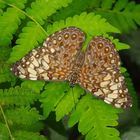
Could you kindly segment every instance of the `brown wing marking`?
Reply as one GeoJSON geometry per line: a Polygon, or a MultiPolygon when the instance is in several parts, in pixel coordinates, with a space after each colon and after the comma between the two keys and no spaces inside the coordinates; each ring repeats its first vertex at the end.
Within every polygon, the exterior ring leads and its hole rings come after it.
{"type": "Polygon", "coordinates": [[[120,60],[119,55],[116,50],[114,46],[110,40],[100,36],[92,39],[90,42],[86,52],[85,53],[85,60],[83,65],[81,69],[80,77],[79,77],[78,81],[81,86],[86,89],[94,95],[102,99],[107,103],[109,104],[113,104],[114,106],[119,108],[122,107],[124,108],[132,106],[131,99],[128,93],[128,90],[125,83],[124,78],[121,74],[120,71],[120,60]]]}

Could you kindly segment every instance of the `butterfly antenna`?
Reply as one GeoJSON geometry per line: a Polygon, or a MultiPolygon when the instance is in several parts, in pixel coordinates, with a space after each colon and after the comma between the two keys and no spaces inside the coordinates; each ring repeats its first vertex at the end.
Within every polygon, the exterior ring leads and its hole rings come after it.
{"type": "Polygon", "coordinates": [[[76,104],[75,100],[74,95],[73,87],[71,87],[72,91],[72,95],[74,103],[74,108],[76,111],[76,104]]]}

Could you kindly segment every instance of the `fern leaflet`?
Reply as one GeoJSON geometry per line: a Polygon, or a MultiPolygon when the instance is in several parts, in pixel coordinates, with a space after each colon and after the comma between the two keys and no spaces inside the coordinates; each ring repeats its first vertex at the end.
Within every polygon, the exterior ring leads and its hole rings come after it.
{"type": "Polygon", "coordinates": [[[74,107],[75,107],[78,102],[81,95],[83,95],[84,91],[83,89],[77,86],[76,85],[73,89],[71,88],[67,91],[69,92],[66,92],[64,97],[60,101],[57,105],[55,109],[56,115],[56,120],[58,121],[64,117],[66,114],[67,116],[69,112],[70,113],[74,107]]]}
{"type": "Polygon", "coordinates": [[[26,80],[22,82],[21,86],[23,89],[27,89],[26,88],[31,90],[35,92],[36,93],[40,93],[44,86],[45,82],[43,81],[36,81],[26,80]],[[32,85],[32,86],[31,87],[31,85],[32,85]]]}
{"type": "Polygon", "coordinates": [[[1,31],[0,38],[0,46],[6,46],[10,44],[12,37],[12,36],[15,32],[17,30],[19,23],[20,25],[20,20],[24,18],[24,15],[23,15],[16,10],[17,9],[12,8],[8,8],[6,12],[4,12],[3,16],[0,17],[0,33],[1,31]]]}
{"type": "Polygon", "coordinates": [[[42,135],[41,135],[38,133],[26,131],[24,131],[18,130],[20,131],[16,131],[14,134],[15,139],[20,140],[32,140],[30,139],[37,140],[47,140],[47,138],[42,135]]]}
{"type": "Polygon", "coordinates": [[[0,104],[3,105],[19,105],[17,106],[22,105],[22,106],[24,105],[28,105],[32,103],[36,100],[37,100],[38,96],[36,93],[28,89],[23,88],[16,86],[18,87],[2,90],[1,88],[0,91],[0,104]]]}
{"type": "Polygon", "coordinates": [[[14,82],[15,81],[15,77],[14,77],[12,73],[11,75],[9,64],[5,64],[7,63],[3,64],[3,62],[0,61],[1,62],[0,65],[0,83],[8,82],[12,82],[10,81],[14,82]]]}
{"type": "Polygon", "coordinates": [[[87,0],[83,2],[83,0],[81,3],[81,0],[74,0],[69,6],[65,8],[60,10],[61,11],[53,15],[50,19],[56,20],[65,19],[69,16],[74,16],[72,15],[78,14],[84,11],[94,12],[101,15],[105,18],[113,25],[119,29],[124,32],[127,32],[131,30],[129,29],[135,29],[137,28],[136,24],[140,25],[140,19],[139,15],[140,11],[140,4],[135,4],[135,2],[133,1],[128,2],[128,0],[105,0],[101,1],[97,0],[87,0]]]}
{"type": "Polygon", "coordinates": [[[45,37],[45,36],[41,29],[33,22],[28,22],[27,26],[23,28],[23,32],[19,35],[19,39],[15,42],[18,44],[14,47],[12,52],[11,55],[9,62],[14,62],[18,60],[22,57],[28,52],[32,49],[35,47],[33,46],[38,46],[39,42],[42,42],[45,37]]]}
{"type": "Polygon", "coordinates": [[[93,99],[92,94],[91,96],[90,94],[83,97],[78,104],[75,111],[72,114],[69,121],[69,126],[71,127],[78,122],[79,122],[78,126],[78,130],[83,134],[85,135],[86,133],[86,140],[102,140],[100,139],[109,140],[119,140],[119,133],[115,128],[111,128],[118,124],[117,121],[118,118],[117,113],[121,112],[119,110],[111,107],[112,106],[107,105],[102,102],[98,100],[93,99]]]}
{"type": "Polygon", "coordinates": [[[31,8],[27,8],[26,10],[27,14],[31,15],[34,19],[40,23],[41,25],[44,24],[44,20],[46,20],[48,16],[49,16],[56,12],[56,10],[61,8],[62,7],[66,7],[68,4],[69,2],[70,4],[71,0],[47,0],[49,1],[43,0],[37,0],[31,4],[31,8]]]}
{"type": "Polygon", "coordinates": [[[48,117],[49,113],[53,110],[54,110],[54,108],[63,97],[65,93],[65,90],[69,89],[69,87],[68,83],[62,82],[63,83],[54,82],[52,83],[50,83],[45,86],[45,90],[41,95],[40,101],[41,101],[43,109],[43,113],[45,117],[48,117]]]}
{"type": "Polygon", "coordinates": [[[6,114],[7,120],[10,122],[9,125],[13,124],[12,125],[13,130],[22,129],[30,131],[37,131],[37,132],[41,130],[41,128],[42,130],[44,126],[42,122],[40,121],[44,119],[43,118],[35,108],[31,108],[30,110],[30,107],[20,107],[22,108],[7,109],[5,112],[5,116],[6,114]]]}

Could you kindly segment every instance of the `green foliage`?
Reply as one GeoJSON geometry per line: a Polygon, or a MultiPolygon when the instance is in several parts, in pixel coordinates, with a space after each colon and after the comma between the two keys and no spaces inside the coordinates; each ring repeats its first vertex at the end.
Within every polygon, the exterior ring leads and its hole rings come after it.
{"type": "Polygon", "coordinates": [[[56,13],[49,19],[57,21],[55,20],[65,19],[69,16],[72,16],[76,14],[79,14],[84,11],[93,12],[101,15],[109,21],[109,23],[121,30],[123,32],[128,32],[132,29],[136,29],[137,28],[137,24],[140,25],[140,15],[139,17],[140,11],[140,4],[136,4],[134,1],[122,0],[88,0],[84,1],[80,0],[75,0],[67,7],[62,9],[57,13],[56,13]]]}
{"type": "MultiPolygon", "coordinates": [[[[71,127],[78,123],[78,131],[85,135],[85,140],[96,140],[105,139],[109,140],[113,139],[117,140],[120,139],[118,130],[116,129],[118,116],[118,113],[122,112],[122,111],[104,103],[96,99],[92,96],[84,91],[82,88],[77,85],[72,89],[67,82],[52,82],[38,81],[22,80],[14,76],[10,71],[11,65],[17,61],[34,48],[42,44],[43,40],[48,36],[56,31],[69,26],[75,26],[81,28],[86,34],[86,41],[83,48],[86,49],[88,42],[93,36],[100,35],[110,38],[118,50],[128,49],[130,47],[126,44],[121,42],[117,39],[113,38],[113,33],[120,33],[120,31],[127,31],[136,26],[135,22],[139,25],[139,18],[137,15],[139,5],[134,6],[134,2],[123,1],[122,5],[120,5],[120,0],[113,1],[107,0],[103,1],[93,0],[82,1],[78,0],[29,0],[31,1],[23,0],[0,0],[0,55],[0,133],[0,139],[5,140],[13,139],[18,140],[32,139],[35,140],[46,140],[45,134],[40,135],[40,131],[46,131],[46,120],[51,112],[55,112],[57,122],[58,121],[63,120],[64,116],[68,116],[68,125],[71,127]],[[129,23],[124,23],[121,17],[126,17],[129,23]],[[119,20],[114,19],[114,16],[117,12],[119,20]],[[107,17],[107,20],[101,17],[107,17]],[[122,27],[120,23],[123,23],[122,27]],[[128,26],[124,28],[125,25],[128,26]]],[[[133,87],[132,82],[128,80],[128,86],[133,97],[135,98],[135,91],[133,87]]],[[[132,110],[137,110],[137,105],[135,104],[132,110]]],[[[138,100],[134,99],[135,103],[136,104],[138,100]]],[[[125,68],[121,70],[125,73],[125,68]]]]}
{"type": "Polygon", "coordinates": [[[38,96],[38,94],[37,94],[31,90],[26,88],[23,88],[18,86],[16,87],[12,88],[14,87],[12,87],[8,89],[0,89],[0,104],[3,105],[19,105],[17,106],[22,105],[28,105],[32,103],[33,103],[33,101],[37,100],[38,96]]]}
{"type": "Polygon", "coordinates": [[[12,125],[12,129],[16,129],[15,130],[19,129],[31,131],[38,131],[42,129],[43,125],[43,124],[39,121],[43,119],[43,118],[35,108],[31,108],[31,109],[28,107],[24,108],[26,107],[22,107],[20,108],[16,108],[16,109],[14,108],[6,110],[5,114],[7,117],[7,119],[9,123],[9,125],[12,125]]]}
{"type": "Polygon", "coordinates": [[[72,114],[69,121],[69,125],[70,127],[74,125],[75,123],[79,122],[78,127],[79,131],[83,134],[87,134],[85,139],[88,140],[94,139],[95,140],[103,139],[106,140],[119,140],[119,132],[114,128],[111,127],[118,125],[117,120],[118,118],[117,113],[121,112],[117,109],[115,109],[108,105],[98,100],[92,98],[94,97],[90,94],[83,97],[78,104],[76,109],[72,114]],[[87,119],[88,117],[88,121],[87,119]]]}
{"type": "Polygon", "coordinates": [[[40,133],[35,133],[27,131],[16,131],[14,137],[15,135],[15,140],[32,140],[30,139],[35,140],[47,140],[44,136],[40,135],[38,134],[40,133]]]}

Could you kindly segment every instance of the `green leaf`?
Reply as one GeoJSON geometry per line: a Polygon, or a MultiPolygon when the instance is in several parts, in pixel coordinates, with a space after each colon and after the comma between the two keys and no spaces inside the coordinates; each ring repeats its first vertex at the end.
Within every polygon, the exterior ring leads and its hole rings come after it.
{"type": "Polygon", "coordinates": [[[25,18],[23,14],[20,13],[20,12],[13,8],[8,8],[6,12],[4,12],[3,16],[0,16],[0,33],[1,31],[0,38],[0,46],[7,46],[11,43],[12,37],[15,32],[18,28],[19,25],[21,21],[21,19],[25,18]]]}
{"type": "Polygon", "coordinates": [[[103,0],[101,4],[101,7],[104,9],[108,9],[112,8],[112,6],[115,1],[116,0],[103,0]]]}
{"type": "Polygon", "coordinates": [[[128,44],[120,42],[119,41],[118,39],[114,39],[113,37],[108,35],[109,34],[104,34],[103,36],[110,39],[115,45],[116,49],[119,51],[120,50],[129,49],[130,47],[128,44]]]}
{"type": "Polygon", "coordinates": [[[18,87],[13,88],[11,87],[10,89],[6,89],[4,90],[0,89],[0,104],[3,105],[28,105],[32,103],[36,100],[37,100],[38,96],[37,94],[32,91],[28,89],[24,89],[20,87],[16,86],[18,87]]]}
{"type": "Polygon", "coordinates": [[[86,140],[98,140],[102,139],[107,140],[113,140],[111,139],[119,140],[119,133],[115,128],[111,128],[118,125],[117,121],[118,117],[117,113],[121,112],[120,111],[119,109],[116,109],[111,106],[106,104],[103,102],[96,99],[93,99],[93,96],[89,94],[89,95],[84,96],[80,101],[76,108],[76,109],[72,114],[69,121],[69,127],[71,127],[78,122],[79,122],[78,126],[78,130],[83,134],[85,135],[86,133],[86,140]]]}
{"type": "Polygon", "coordinates": [[[13,75],[10,71],[10,67],[9,64],[5,63],[4,63],[0,61],[0,83],[9,82],[15,81],[15,77],[13,75]]]}
{"type": "Polygon", "coordinates": [[[62,9],[57,13],[53,15],[50,19],[51,20],[56,20],[65,19],[68,17],[73,16],[80,13],[85,11],[92,12],[93,12],[100,15],[108,20],[108,22],[123,32],[129,32],[132,30],[130,29],[135,29],[137,28],[137,24],[140,25],[140,15],[139,17],[140,9],[140,4],[136,4],[135,1],[121,0],[88,0],[80,2],[82,1],[80,0],[75,0],[67,7],[62,9]]]}
{"type": "Polygon", "coordinates": [[[6,125],[1,122],[0,123],[0,139],[3,140],[9,140],[9,135],[8,130],[6,126],[6,125]]]}
{"type": "Polygon", "coordinates": [[[44,126],[40,120],[43,120],[43,118],[35,108],[25,107],[20,107],[22,108],[7,109],[5,112],[5,114],[9,123],[9,125],[13,125],[12,126],[15,130],[20,129],[22,129],[32,131],[41,131],[39,130],[43,129],[44,126]]]}
{"type": "Polygon", "coordinates": [[[42,135],[41,135],[38,133],[31,132],[27,131],[16,131],[14,134],[15,140],[32,140],[30,139],[35,140],[47,140],[47,138],[42,135]]]}
{"type": "Polygon", "coordinates": [[[43,113],[46,118],[47,118],[49,114],[54,108],[66,93],[64,92],[66,91],[70,88],[69,87],[68,83],[62,82],[63,83],[57,82],[53,82],[51,83],[50,83],[45,86],[45,90],[41,95],[40,101],[42,102],[43,113]]]}
{"type": "Polygon", "coordinates": [[[55,10],[57,10],[63,7],[65,7],[73,0],[46,0],[48,1],[44,0],[38,0],[36,1],[31,4],[31,8],[27,8],[26,10],[27,14],[31,15],[34,19],[40,23],[41,25],[44,24],[44,20],[48,18],[47,17],[51,15],[57,11],[55,10]]]}
{"type": "Polygon", "coordinates": [[[42,90],[45,83],[45,81],[37,81],[25,80],[27,81],[22,82],[21,86],[23,89],[27,88],[32,90],[33,91],[37,93],[40,93],[41,89],[42,90]],[[32,85],[32,86],[31,87],[31,85],[32,85]]]}
{"type": "Polygon", "coordinates": [[[80,96],[84,93],[84,90],[78,86],[75,86],[72,90],[72,88],[68,90],[68,91],[59,103],[58,102],[56,109],[55,107],[56,116],[56,120],[58,121],[64,117],[64,115],[68,115],[76,105],[76,104],[79,100],[80,96]]]}
{"type": "Polygon", "coordinates": [[[10,6],[15,6],[21,9],[24,9],[25,7],[26,2],[27,4],[27,0],[17,0],[19,1],[15,0],[1,0],[1,2],[10,6]]]}
{"type": "Polygon", "coordinates": [[[9,62],[11,63],[15,62],[21,58],[36,46],[38,46],[39,43],[43,41],[43,40],[45,36],[43,31],[42,33],[42,29],[33,22],[28,22],[27,27],[25,27],[24,26],[23,31],[24,32],[20,33],[19,38],[16,42],[18,44],[13,48],[9,62]]]}

